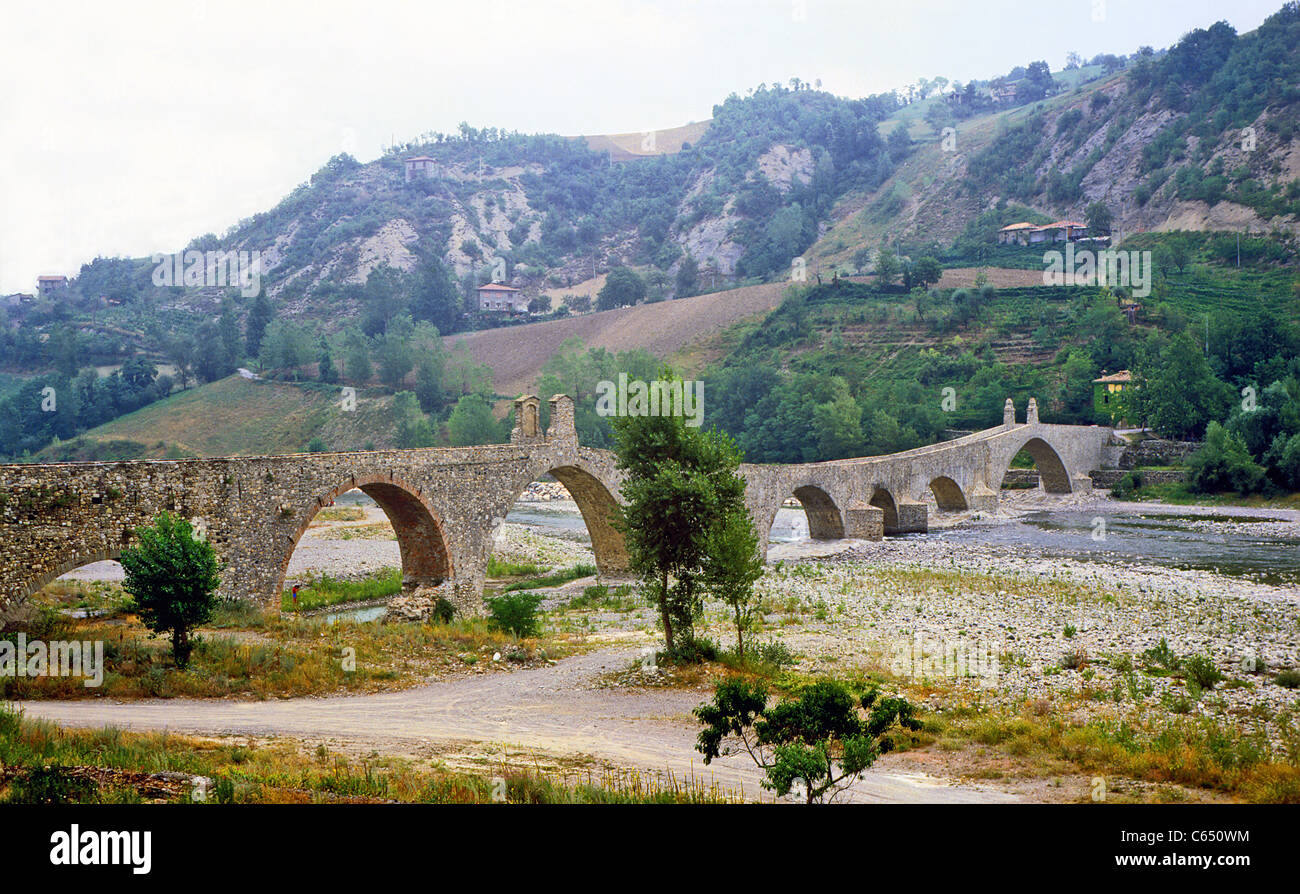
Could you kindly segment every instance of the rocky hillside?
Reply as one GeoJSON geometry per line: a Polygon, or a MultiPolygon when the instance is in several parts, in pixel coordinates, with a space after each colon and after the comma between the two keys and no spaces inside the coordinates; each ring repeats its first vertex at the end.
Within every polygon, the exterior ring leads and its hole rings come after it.
{"type": "Polygon", "coordinates": [[[1238,36],[1224,23],[1190,33],[1166,53],[1138,52],[1124,70],[1106,74],[1101,70],[1057,73],[1058,93],[1032,104],[965,115],[961,101],[939,96],[896,112],[883,126],[901,123],[921,142],[878,189],[845,195],[833,213],[834,224],[812,253],[826,262],[848,264],[864,243],[874,246],[885,240],[946,245],[966,235],[966,251],[991,244],[996,228],[1035,212],[1044,219],[1084,219],[1090,204],[1105,204],[1117,234],[1169,230],[1223,230],[1296,235],[1300,224],[1300,8],[1290,2],[1254,32],[1238,36]],[[941,126],[954,128],[944,141],[941,126]]]}

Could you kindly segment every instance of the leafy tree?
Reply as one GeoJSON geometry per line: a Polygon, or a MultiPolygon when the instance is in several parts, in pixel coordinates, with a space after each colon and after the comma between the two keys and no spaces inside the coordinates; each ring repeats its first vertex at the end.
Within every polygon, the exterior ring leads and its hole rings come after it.
{"type": "Polygon", "coordinates": [[[688,297],[698,294],[700,286],[698,265],[693,256],[687,253],[679,265],[674,282],[674,297],[679,298],[688,297]]]}
{"type": "Polygon", "coordinates": [[[502,425],[494,418],[490,403],[482,394],[465,394],[458,400],[447,422],[449,436],[452,446],[466,446],[495,443],[503,439],[502,425]]]}
{"type": "Polygon", "coordinates": [[[275,316],[274,311],[265,295],[259,293],[254,302],[253,306],[250,310],[245,325],[245,353],[247,357],[254,358],[260,355],[265,330],[275,316]]]}
{"type": "Polygon", "coordinates": [[[1233,491],[1243,494],[1250,494],[1263,490],[1266,480],[1264,469],[1255,462],[1242,439],[1229,431],[1216,421],[1211,421],[1207,427],[1205,444],[1186,459],[1188,479],[1193,489],[1203,493],[1214,493],[1233,491]]]}
{"type": "Polygon", "coordinates": [[[364,334],[356,329],[351,329],[344,335],[344,346],[345,354],[344,359],[347,378],[358,385],[363,385],[369,381],[373,374],[373,367],[370,344],[364,334]]]}
{"type": "Polygon", "coordinates": [[[761,682],[734,678],[716,684],[714,701],[699,706],[693,711],[704,727],[696,744],[707,766],[714,759],[744,750],[765,773],[763,786],[785,797],[799,782],[807,804],[833,799],[869,769],[878,757],[894,747],[893,733],[898,730],[915,731],[921,727],[911,703],[902,698],[881,698],[874,688],[857,698],[841,681],[822,679],[804,688],[799,694],[769,707],[767,687],[761,682]],[[724,751],[726,739],[739,738],[739,747],[724,751]]]}
{"type": "Polygon", "coordinates": [[[1160,354],[1157,362],[1139,368],[1135,390],[1132,399],[1135,411],[1158,431],[1169,436],[1192,439],[1200,437],[1208,422],[1225,417],[1232,395],[1231,388],[1216,378],[1200,348],[1190,335],[1184,333],[1174,338],[1160,354]]]}
{"type": "Polygon", "coordinates": [[[195,374],[204,382],[212,382],[231,374],[234,370],[234,362],[232,357],[227,351],[226,346],[218,325],[210,321],[204,321],[195,329],[193,354],[195,374]]]}
{"type": "Polygon", "coordinates": [[[417,321],[425,321],[431,323],[441,331],[449,334],[457,331],[461,321],[461,301],[456,285],[450,273],[438,258],[434,257],[422,264],[416,273],[413,299],[410,308],[411,316],[417,321]]]}
{"type": "Polygon", "coordinates": [[[402,314],[390,320],[386,332],[379,338],[375,353],[378,364],[379,379],[387,386],[394,389],[398,388],[411,370],[415,360],[410,343],[414,332],[414,326],[409,316],[402,314]]]}
{"type": "Polygon", "coordinates": [[[931,256],[922,256],[913,263],[911,270],[912,283],[925,287],[938,283],[942,275],[942,267],[939,261],[931,256]]]}
{"type": "Polygon", "coordinates": [[[604,310],[635,304],[646,297],[646,287],[644,281],[635,271],[627,267],[616,267],[609,272],[605,283],[597,294],[597,309],[604,310]]]}
{"type": "Polygon", "coordinates": [[[618,467],[628,474],[622,490],[625,501],[616,524],[624,533],[632,567],[658,605],[664,629],[666,649],[670,656],[688,655],[695,647],[693,625],[702,608],[701,575],[707,558],[709,533],[730,513],[744,512],[744,481],[737,473],[741,455],[729,436],[687,425],[684,416],[628,416],[614,419],[618,467]]]}
{"type": "Polygon", "coordinates": [[[731,512],[721,517],[710,532],[706,547],[706,555],[703,565],[703,584],[714,597],[731,606],[737,639],[737,655],[743,663],[745,656],[745,638],[754,625],[754,614],[756,603],[753,585],[763,574],[764,560],[753,524],[746,512],[731,512]]]}
{"type": "Polygon", "coordinates": [[[138,545],[124,550],[119,560],[125,572],[124,589],[133,597],[142,622],[156,634],[171,633],[172,651],[178,667],[187,667],[192,649],[190,631],[209,620],[216,603],[216,592],[220,585],[221,567],[213,547],[204,539],[196,538],[189,522],[165,511],[150,525],[136,529],[138,545]]]}
{"type": "Polygon", "coordinates": [[[298,369],[311,361],[312,357],[313,341],[309,332],[300,324],[284,319],[276,319],[268,327],[262,342],[262,349],[259,356],[259,365],[264,369],[292,371],[295,379],[298,375],[298,369]]]}
{"type": "Polygon", "coordinates": [[[1016,101],[1021,104],[1035,102],[1043,99],[1055,91],[1056,85],[1051,75],[1049,66],[1043,61],[1037,61],[1029,64],[1025,76],[1016,87],[1016,101]]]}
{"type": "Polygon", "coordinates": [[[882,246],[876,252],[876,272],[877,282],[880,286],[887,287],[892,286],[899,276],[901,266],[896,255],[882,246]]]}
{"type": "Polygon", "coordinates": [[[420,409],[416,396],[410,391],[399,391],[393,397],[393,414],[396,424],[396,436],[397,446],[404,448],[419,448],[435,446],[436,438],[432,425],[427,417],[420,409]]]}
{"type": "Polygon", "coordinates": [[[318,380],[324,383],[332,384],[338,382],[338,371],[334,366],[328,341],[322,335],[318,341],[318,380]]]}
{"type": "Polygon", "coordinates": [[[1094,201],[1085,208],[1085,221],[1090,232],[1094,235],[1110,233],[1112,225],[1112,214],[1109,208],[1104,202],[1094,201]]]}

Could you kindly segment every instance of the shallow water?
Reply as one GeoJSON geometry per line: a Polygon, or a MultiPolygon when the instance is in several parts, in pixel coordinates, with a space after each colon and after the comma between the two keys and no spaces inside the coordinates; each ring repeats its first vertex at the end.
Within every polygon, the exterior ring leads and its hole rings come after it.
{"type": "MultiPolygon", "coordinates": [[[[1019,547],[1029,554],[1065,557],[1109,563],[1143,564],[1186,569],[1205,570],[1277,585],[1300,584],[1300,537],[1259,533],[1258,528],[1276,520],[1263,517],[1214,514],[1118,512],[1097,508],[1036,510],[1018,518],[971,522],[925,534],[900,535],[905,538],[1019,547]],[[1250,524],[1251,533],[1244,533],[1241,526],[1250,524]]],[[[773,545],[810,543],[807,518],[802,509],[781,507],[776,514],[769,539],[773,545]]],[[[577,511],[549,508],[535,512],[531,506],[517,514],[521,523],[567,531],[586,529],[577,511]]],[[[508,520],[517,520],[514,511],[508,520]]]]}
{"type": "Polygon", "coordinates": [[[1258,532],[1259,524],[1271,521],[1265,518],[1107,511],[1096,508],[1085,510],[1039,510],[1016,519],[974,523],[925,534],[912,536],[953,542],[1019,546],[1046,556],[1059,556],[1113,563],[1141,564],[1207,571],[1279,585],[1300,583],[1300,538],[1258,532]],[[1249,534],[1241,528],[1251,522],[1249,534]]]}
{"type": "Polygon", "coordinates": [[[387,610],[387,604],[383,605],[371,606],[334,612],[324,615],[324,621],[328,624],[333,624],[340,621],[355,622],[367,622],[376,621],[383,617],[387,610]]]}

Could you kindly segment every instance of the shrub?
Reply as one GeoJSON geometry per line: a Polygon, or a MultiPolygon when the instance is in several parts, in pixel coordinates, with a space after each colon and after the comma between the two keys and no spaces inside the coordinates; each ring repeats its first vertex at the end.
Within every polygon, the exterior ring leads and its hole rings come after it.
{"type": "Polygon", "coordinates": [[[1253,459],[1243,439],[1225,428],[1217,422],[1211,421],[1207,428],[1205,444],[1188,458],[1186,463],[1192,489],[1202,493],[1216,493],[1226,491],[1235,491],[1242,494],[1249,494],[1262,490],[1266,481],[1264,469],[1253,459]]]}
{"type": "Polygon", "coordinates": [[[539,594],[524,592],[514,592],[495,597],[489,597],[485,600],[488,606],[491,625],[521,638],[536,635],[540,625],[537,610],[544,598],[539,594]]]}
{"type": "Polygon", "coordinates": [[[439,622],[445,624],[451,623],[455,616],[456,610],[455,606],[443,596],[439,596],[434,605],[432,611],[432,617],[439,622]]]}
{"type": "Polygon", "coordinates": [[[1177,670],[1182,662],[1169,646],[1166,639],[1162,637],[1158,645],[1143,652],[1141,656],[1148,667],[1159,666],[1169,670],[1177,670]]]}
{"type": "Polygon", "coordinates": [[[11,784],[7,802],[13,804],[52,804],[83,803],[97,799],[98,787],[94,780],[73,775],[67,768],[55,766],[32,769],[16,778],[11,784]]]}
{"type": "Polygon", "coordinates": [[[1213,690],[1217,684],[1226,678],[1217,668],[1210,657],[1202,655],[1196,655],[1185,658],[1182,663],[1187,679],[1202,690],[1213,690]]]}
{"type": "Polygon", "coordinates": [[[1143,479],[1141,472],[1128,472],[1111,488],[1111,497],[1119,499],[1127,499],[1135,494],[1142,487],[1143,479]]]}
{"type": "Polygon", "coordinates": [[[1293,689],[1300,688],[1300,670],[1294,669],[1288,669],[1278,673],[1274,678],[1274,682],[1278,685],[1284,688],[1293,689]]]}

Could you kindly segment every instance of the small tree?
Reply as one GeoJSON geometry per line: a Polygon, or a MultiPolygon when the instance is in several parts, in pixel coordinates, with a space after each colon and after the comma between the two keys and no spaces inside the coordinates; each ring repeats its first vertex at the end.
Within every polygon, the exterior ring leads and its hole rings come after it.
{"type": "Polygon", "coordinates": [[[753,585],[763,574],[764,561],[753,525],[747,514],[742,511],[731,511],[721,518],[709,535],[703,575],[704,584],[711,594],[731,607],[737,636],[737,654],[743,663],[745,655],[745,636],[752,627],[755,604],[753,585]]]}
{"type": "Polygon", "coordinates": [[[877,252],[876,259],[876,268],[877,284],[885,287],[892,286],[897,279],[900,272],[901,265],[895,255],[882,246],[877,252]]]}
{"type": "Polygon", "coordinates": [[[156,634],[171,632],[173,655],[178,667],[187,667],[192,649],[189,631],[209,619],[216,603],[216,592],[220,584],[221,567],[213,547],[205,540],[196,538],[189,522],[165,511],[150,525],[136,529],[139,545],[123,551],[120,560],[126,575],[123,587],[134,599],[143,624],[156,634]]]}
{"type": "Polygon", "coordinates": [[[689,426],[683,416],[635,416],[613,418],[619,468],[628,474],[622,489],[625,502],[615,523],[624,533],[632,568],[642,578],[646,592],[658,603],[669,655],[685,654],[693,644],[693,623],[702,608],[702,570],[707,557],[709,533],[726,514],[744,510],[744,480],[737,473],[741,457],[735,443],[725,434],[689,426]]]}
{"type": "Polygon", "coordinates": [[[1112,225],[1112,214],[1108,206],[1104,202],[1096,201],[1089,204],[1085,210],[1085,219],[1089,230],[1095,235],[1104,233],[1109,235],[1112,225]]]}
{"type": "Polygon", "coordinates": [[[857,699],[842,682],[823,679],[804,688],[798,695],[768,708],[768,692],[763,682],[733,678],[716,684],[714,702],[701,705],[693,712],[705,727],[699,736],[697,747],[708,766],[712,759],[745,750],[765,773],[762,785],[782,796],[789,794],[797,781],[802,783],[807,804],[832,799],[864,773],[881,754],[893,749],[893,729],[919,730],[913,706],[903,698],[879,698],[875,688],[857,699]],[[740,747],[724,751],[725,739],[739,738],[740,747]]]}
{"type": "Polygon", "coordinates": [[[915,261],[912,268],[912,277],[913,283],[924,287],[938,283],[942,275],[942,267],[939,261],[931,256],[922,256],[915,261]]]}

